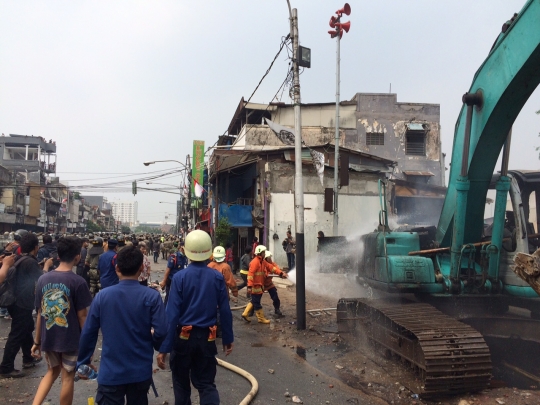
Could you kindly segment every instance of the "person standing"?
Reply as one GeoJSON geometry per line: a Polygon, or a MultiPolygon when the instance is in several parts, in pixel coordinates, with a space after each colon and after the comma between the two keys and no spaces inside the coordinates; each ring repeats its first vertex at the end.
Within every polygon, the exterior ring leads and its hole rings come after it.
{"type": "Polygon", "coordinates": [[[51,235],[47,234],[45,234],[42,239],[43,239],[43,244],[39,250],[38,249],[37,257],[37,261],[40,262],[51,257],[52,257],[57,254],[57,248],[55,244],[53,243],[53,239],[51,235]]]}
{"type": "MultiPolygon", "coordinates": [[[[15,369],[14,364],[17,353],[22,350],[24,369],[34,367],[39,360],[34,359],[31,354],[33,339],[34,321],[32,314],[34,307],[36,282],[43,273],[36,259],[39,241],[36,235],[28,233],[20,241],[21,256],[10,256],[4,257],[0,271],[0,282],[4,281],[11,266],[15,266],[16,275],[15,290],[16,301],[11,305],[7,307],[8,311],[12,318],[11,329],[6,342],[2,361],[0,365],[0,378],[12,378],[23,377],[24,373],[15,369]]],[[[43,266],[46,272],[52,265],[52,259],[48,259],[43,266]]]]}
{"type": "Polygon", "coordinates": [[[42,379],[38,388],[32,405],[41,405],[47,396],[53,384],[61,373],[61,382],[60,405],[69,405],[73,402],[75,366],[78,354],[80,332],[84,325],[92,299],[87,283],[82,277],[72,272],[72,268],[77,265],[81,258],[81,241],[75,237],[65,237],[58,240],[57,248],[60,264],[57,269],[46,273],[39,278],[36,288],[35,306],[37,311],[36,334],[33,346],[31,350],[34,357],[40,361],[42,352],[44,352],[48,367],[47,373],[42,379]]]}
{"type": "Polygon", "coordinates": [[[172,280],[175,274],[186,267],[187,263],[187,259],[183,251],[183,243],[175,243],[174,246],[178,250],[169,256],[167,267],[162,282],[161,280],[160,287],[165,290],[166,294],[164,303],[167,304],[172,280]]]}
{"type": "MultiPolygon", "coordinates": [[[[273,278],[267,273],[264,284],[264,290],[268,292],[273,302],[275,316],[278,317],[284,316],[283,315],[280,309],[280,300],[278,294],[277,289],[273,283],[273,278]]],[[[268,273],[277,274],[281,278],[288,278],[287,274],[282,271],[279,267],[272,259],[272,254],[268,249],[265,253],[265,259],[270,267],[268,273]]]]}
{"type": "Polygon", "coordinates": [[[234,267],[234,260],[232,244],[230,242],[226,244],[226,252],[225,261],[229,266],[233,274],[236,274],[236,270],[234,267]]]}
{"type": "Polygon", "coordinates": [[[89,282],[88,271],[85,265],[85,263],[88,251],[88,239],[83,237],[80,255],[80,260],[77,265],[77,275],[81,276],[86,281],[88,286],[89,286],[89,282]]]}
{"type": "Polygon", "coordinates": [[[238,290],[236,282],[231,271],[231,269],[227,262],[225,264],[226,253],[225,249],[221,246],[217,246],[213,252],[213,261],[208,264],[208,268],[209,267],[214,269],[223,275],[227,289],[228,295],[230,290],[235,298],[239,297],[238,296],[238,290]]]}
{"type": "Polygon", "coordinates": [[[171,353],[170,364],[176,405],[191,405],[191,383],[199,391],[200,405],[212,405],[220,403],[218,391],[215,384],[217,362],[215,358],[217,351],[215,340],[216,335],[217,309],[221,320],[223,349],[227,356],[232,352],[234,339],[232,325],[232,315],[223,276],[205,265],[205,261],[209,259],[212,253],[212,244],[210,236],[202,230],[194,230],[187,235],[185,242],[185,254],[192,261],[185,270],[177,273],[173,278],[167,310],[169,329],[165,340],[160,347],[157,362],[160,369],[165,369],[165,361],[168,353],[171,353]]]}
{"type": "MultiPolygon", "coordinates": [[[[238,291],[239,290],[247,286],[247,279],[249,267],[249,265],[252,259],[252,247],[249,245],[245,247],[245,254],[241,257],[240,262],[240,275],[243,281],[242,283],[237,286],[238,291]]],[[[246,296],[249,300],[250,295],[248,292],[246,296]]]]}
{"type": "Polygon", "coordinates": [[[154,263],[158,263],[159,255],[161,247],[161,244],[159,240],[156,240],[153,245],[153,249],[154,263]]]}
{"type": "Polygon", "coordinates": [[[89,250],[85,262],[85,269],[88,269],[89,285],[90,291],[93,297],[99,292],[100,288],[100,276],[98,268],[99,262],[99,257],[104,253],[103,244],[103,239],[99,237],[94,238],[94,235],[90,235],[89,239],[92,246],[89,250]]]}
{"type": "Polygon", "coordinates": [[[254,237],[252,243],[252,258],[256,257],[255,256],[255,251],[258,245],[259,245],[257,237],[254,237]]]}
{"type": "Polygon", "coordinates": [[[284,240],[284,244],[286,244],[285,249],[287,257],[288,267],[288,271],[291,271],[295,266],[296,243],[296,242],[294,238],[293,238],[290,230],[288,230],[287,233],[286,239],[284,240]]]}
{"type": "Polygon", "coordinates": [[[259,244],[255,250],[255,257],[251,262],[249,268],[247,280],[248,282],[248,291],[251,295],[251,300],[246,307],[242,315],[241,315],[246,322],[251,322],[249,315],[252,309],[254,309],[256,315],[259,323],[270,324],[269,320],[265,318],[264,312],[261,303],[262,296],[264,292],[264,287],[265,279],[267,275],[266,264],[264,260],[266,249],[266,247],[259,244]]]}
{"type": "Polygon", "coordinates": [[[148,405],[147,393],[151,385],[153,372],[152,367],[154,350],[159,348],[167,332],[167,320],[163,303],[160,295],[156,290],[139,285],[138,279],[143,265],[143,253],[134,246],[127,246],[118,254],[116,271],[120,283],[104,289],[95,298],[92,304],[80,338],[77,368],[84,364],[95,369],[91,362],[100,329],[102,336],[102,347],[96,399],[97,405],[121,404],[134,405],[148,405]]]}
{"type": "Polygon", "coordinates": [[[109,239],[107,245],[109,249],[99,257],[98,268],[100,279],[101,290],[102,289],[118,284],[119,280],[118,276],[115,271],[116,263],[116,254],[117,243],[116,239],[109,239]]]}
{"type": "Polygon", "coordinates": [[[145,243],[140,243],[138,247],[143,254],[143,268],[140,275],[138,280],[140,284],[144,286],[148,286],[151,271],[150,262],[147,256],[147,247],[145,243]]]}

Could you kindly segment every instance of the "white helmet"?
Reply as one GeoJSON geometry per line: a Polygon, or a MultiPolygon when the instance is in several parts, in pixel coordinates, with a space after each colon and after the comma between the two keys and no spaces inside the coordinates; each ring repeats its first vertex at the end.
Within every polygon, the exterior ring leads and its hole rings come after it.
{"type": "Polygon", "coordinates": [[[265,259],[271,257],[272,257],[272,252],[267,250],[265,253],[265,259]]]}
{"type": "Polygon", "coordinates": [[[225,249],[221,246],[218,246],[214,248],[213,253],[214,260],[219,263],[224,261],[225,259],[226,253],[225,249]]]}
{"type": "Polygon", "coordinates": [[[210,236],[205,231],[199,230],[195,230],[187,235],[184,248],[185,254],[190,260],[198,262],[206,260],[211,257],[212,251],[212,244],[210,236]]]}
{"type": "Polygon", "coordinates": [[[266,251],[266,247],[262,245],[258,245],[255,249],[255,255],[258,255],[263,252],[266,251]]]}

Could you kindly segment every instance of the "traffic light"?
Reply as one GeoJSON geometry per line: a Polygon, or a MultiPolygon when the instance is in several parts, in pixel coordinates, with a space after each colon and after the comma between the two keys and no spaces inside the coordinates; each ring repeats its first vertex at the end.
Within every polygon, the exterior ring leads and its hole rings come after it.
{"type": "Polygon", "coordinates": [[[132,183],[132,192],[134,196],[137,194],[137,183],[138,182],[134,181],[132,183]]]}

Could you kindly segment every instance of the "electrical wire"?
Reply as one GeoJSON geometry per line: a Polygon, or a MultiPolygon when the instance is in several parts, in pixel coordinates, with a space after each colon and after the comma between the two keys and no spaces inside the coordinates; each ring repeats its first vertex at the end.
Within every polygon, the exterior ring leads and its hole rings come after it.
{"type": "MultiPolygon", "coordinates": [[[[249,103],[256,92],[272,68],[277,58],[280,54],[283,49],[290,40],[290,33],[286,37],[281,36],[282,41],[279,49],[277,53],[274,57],[269,67],[265,73],[248,99],[245,103],[249,103]]],[[[212,149],[214,148],[219,141],[220,137],[225,135],[229,129],[227,128],[211,147],[208,147],[205,155],[212,149]]],[[[286,50],[289,50],[288,46],[286,50]]],[[[274,96],[272,100],[276,97],[274,96]]]]}

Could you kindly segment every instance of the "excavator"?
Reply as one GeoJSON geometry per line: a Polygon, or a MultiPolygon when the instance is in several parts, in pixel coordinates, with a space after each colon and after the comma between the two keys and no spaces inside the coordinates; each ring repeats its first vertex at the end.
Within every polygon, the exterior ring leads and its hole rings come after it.
{"type": "Polygon", "coordinates": [[[530,253],[538,248],[538,237],[529,218],[529,198],[533,190],[539,203],[540,173],[508,170],[512,126],[520,111],[540,82],[540,0],[529,0],[518,14],[504,24],[487,57],[474,76],[472,84],[462,99],[463,105],[456,123],[448,187],[438,224],[390,229],[386,201],[386,182],[379,183],[381,206],[378,229],[362,237],[363,252],[359,260],[357,279],[382,298],[341,298],[337,306],[338,332],[357,331],[365,334],[370,340],[390,354],[399,358],[418,374],[418,393],[424,397],[459,394],[481,390],[489,386],[492,375],[492,360],[487,338],[513,336],[517,342],[540,342],[540,299],[535,291],[512,271],[513,257],[520,252],[530,253]],[[496,193],[492,222],[487,226],[483,218],[489,189],[496,193]],[[502,150],[502,164],[499,170],[496,166],[502,150]],[[512,209],[506,209],[510,199],[512,209]]]}

